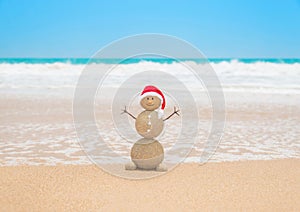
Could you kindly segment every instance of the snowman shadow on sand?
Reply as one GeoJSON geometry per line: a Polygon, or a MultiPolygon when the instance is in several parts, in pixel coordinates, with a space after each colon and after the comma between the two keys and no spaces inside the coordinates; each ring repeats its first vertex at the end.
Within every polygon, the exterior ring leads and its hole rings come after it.
{"type": "Polygon", "coordinates": [[[140,99],[140,104],[145,110],[136,117],[126,110],[126,106],[122,113],[123,114],[127,114],[136,120],[135,123],[136,132],[143,137],[136,142],[131,149],[131,162],[125,165],[125,170],[134,170],[139,169],[146,170],[167,171],[167,166],[163,163],[164,155],[164,151],[163,147],[160,142],[155,139],[156,137],[160,135],[162,131],[164,126],[164,122],[170,118],[175,114],[179,116],[179,111],[174,106],[174,112],[164,119],[163,116],[163,111],[165,107],[165,98],[163,94],[156,86],[149,85],[144,88],[139,97],[140,99]]]}

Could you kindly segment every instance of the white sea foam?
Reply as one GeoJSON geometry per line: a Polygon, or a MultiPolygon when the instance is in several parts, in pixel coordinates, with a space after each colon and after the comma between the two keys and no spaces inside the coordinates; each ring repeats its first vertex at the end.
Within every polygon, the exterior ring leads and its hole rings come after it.
{"type": "MultiPolygon", "coordinates": [[[[258,62],[252,63],[244,63],[236,60],[226,61],[216,63],[210,63],[217,74],[224,90],[242,92],[246,91],[253,92],[278,93],[300,93],[300,63],[289,64],[285,63],[258,62]]],[[[81,64],[76,65],[68,63],[36,64],[19,63],[15,64],[8,64],[2,63],[0,66],[0,89],[4,89],[21,90],[26,91],[26,89],[66,89],[64,88],[74,89],[76,85],[79,76],[86,66],[81,64]]],[[[118,87],[127,78],[132,75],[141,71],[152,70],[160,71],[175,75],[178,79],[187,84],[193,89],[201,89],[203,88],[199,82],[187,68],[181,63],[164,64],[160,63],[146,61],[142,61],[138,63],[116,65],[104,82],[107,86],[118,87]]],[[[102,70],[111,66],[108,64],[91,64],[102,70]]],[[[191,61],[186,61],[186,65],[193,65],[202,66],[191,61]]]]}

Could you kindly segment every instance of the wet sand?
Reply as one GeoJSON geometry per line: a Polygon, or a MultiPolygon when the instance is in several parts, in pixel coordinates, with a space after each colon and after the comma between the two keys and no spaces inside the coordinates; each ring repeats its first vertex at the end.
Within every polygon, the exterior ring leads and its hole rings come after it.
{"type": "Polygon", "coordinates": [[[115,210],[130,211],[134,210],[145,211],[162,211],[169,210],[180,211],[184,210],[195,211],[210,211],[214,210],[223,211],[300,211],[300,205],[299,199],[300,193],[300,159],[284,159],[282,160],[209,163],[201,166],[197,164],[182,164],[167,174],[147,180],[128,180],[112,176],[93,165],[35,166],[0,167],[0,205],[2,211],[101,211],[115,210]]]}
{"type": "MultiPolygon", "coordinates": [[[[0,95],[0,166],[21,165],[57,165],[69,164],[78,165],[91,164],[79,144],[72,116],[72,98],[55,97],[51,96],[31,96],[9,95],[0,95]]],[[[211,161],[219,162],[223,161],[276,159],[283,158],[300,158],[299,128],[300,108],[296,103],[300,98],[296,95],[260,95],[260,101],[248,97],[244,99],[238,94],[228,95],[226,106],[226,124],[223,137],[211,161]],[[244,103],[238,101],[238,99],[248,100],[244,103]]],[[[114,149],[125,157],[129,157],[133,143],[127,143],[118,133],[113,130],[115,127],[113,122],[109,121],[110,111],[106,113],[96,114],[101,132],[106,138],[114,149]]],[[[199,111],[199,138],[192,151],[188,162],[198,162],[203,149],[203,143],[206,139],[210,130],[211,118],[211,108],[204,104],[199,111]]],[[[160,141],[164,147],[166,151],[174,145],[173,138],[181,127],[177,124],[180,117],[175,117],[167,121],[165,134],[160,141]]],[[[130,108],[133,114],[137,115],[141,107],[130,108]]],[[[169,105],[165,113],[170,114],[173,108],[169,105]]],[[[102,106],[96,105],[96,112],[102,106]]]]}

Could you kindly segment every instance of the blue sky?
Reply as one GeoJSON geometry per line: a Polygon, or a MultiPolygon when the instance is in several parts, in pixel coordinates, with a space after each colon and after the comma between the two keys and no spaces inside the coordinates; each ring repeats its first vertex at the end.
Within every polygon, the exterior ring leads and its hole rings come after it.
{"type": "Polygon", "coordinates": [[[300,58],[300,0],[249,0],[239,1],[235,0],[219,1],[214,0],[198,1],[161,1],[157,0],[145,1],[112,1],[100,1],[54,0],[50,1],[26,0],[0,0],[0,57],[88,57],[92,55],[100,48],[116,39],[134,34],[151,32],[168,34],[182,38],[190,42],[200,49],[207,57],[246,58],[270,57],[277,58],[300,58]]]}

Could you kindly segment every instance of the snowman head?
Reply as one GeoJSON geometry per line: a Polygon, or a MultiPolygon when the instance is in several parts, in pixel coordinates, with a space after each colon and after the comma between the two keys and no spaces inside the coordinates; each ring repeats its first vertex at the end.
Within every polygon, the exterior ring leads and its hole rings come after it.
{"type": "Polygon", "coordinates": [[[143,90],[140,95],[140,103],[142,107],[146,110],[152,111],[158,109],[159,109],[159,118],[162,118],[163,114],[163,111],[165,107],[165,98],[163,94],[157,87],[151,85],[147,85],[143,90]]]}
{"type": "Polygon", "coordinates": [[[141,99],[140,103],[142,107],[146,110],[151,111],[155,110],[159,108],[161,104],[161,100],[156,96],[149,95],[145,96],[145,97],[141,99]]]}

